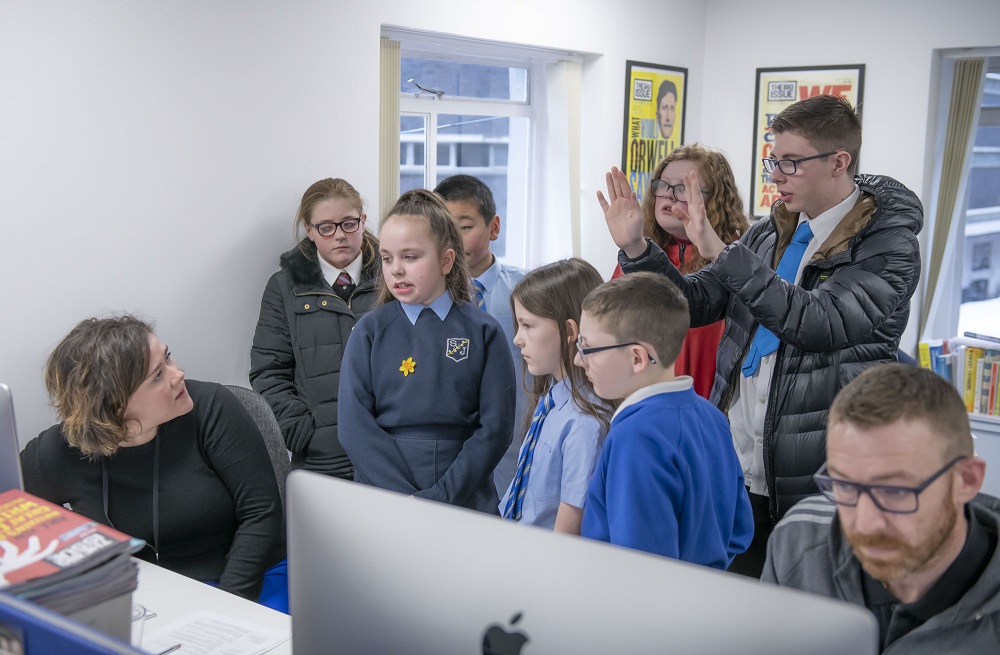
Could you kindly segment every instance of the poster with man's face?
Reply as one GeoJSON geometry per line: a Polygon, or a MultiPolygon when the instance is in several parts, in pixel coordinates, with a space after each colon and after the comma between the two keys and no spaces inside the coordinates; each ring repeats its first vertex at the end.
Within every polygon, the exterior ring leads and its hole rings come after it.
{"type": "Polygon", "coordinates": [[[648,191],[653,170],[663,158],[683,142],[687,69],[628,61],[626,68],[626,89],[622,168],[641,202],[643,195],[648,191]]]}

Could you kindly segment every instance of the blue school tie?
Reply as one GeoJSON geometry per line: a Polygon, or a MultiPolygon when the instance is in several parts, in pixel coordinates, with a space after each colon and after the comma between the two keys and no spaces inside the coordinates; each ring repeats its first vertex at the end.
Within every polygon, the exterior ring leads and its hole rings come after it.
{"type": "MultiPolygon", "coordinates": [[[[784,280],[793,283],[802,258],[809,243],[812,239],[813,235],[808,221],[804,221],[797,228],[776,269],[776,274],[784,280]]],[[[778,350],[779,338],[763,326],[758,326],[751,346],[742,366],[743,377],[749,377],[757,373],[762,358],[778,350]]]]}
{"type": "Polygon", "coordinates": [[[520,520],[522,512],[523,501],[527,486],[534,453],[544,420],[554,404],[551,390],[541,398],[538,405],[525,438],[526,446],[522,449],[506,506],[503,515],[504,519],[520,520]]]}
{"type": "Polygon", "coordinates": [[[476,301],[479,309],[486,311],[485,303],[484,294],[486,290],[484,285],[477,279],[472,279],[475,289],[476,301]]]}

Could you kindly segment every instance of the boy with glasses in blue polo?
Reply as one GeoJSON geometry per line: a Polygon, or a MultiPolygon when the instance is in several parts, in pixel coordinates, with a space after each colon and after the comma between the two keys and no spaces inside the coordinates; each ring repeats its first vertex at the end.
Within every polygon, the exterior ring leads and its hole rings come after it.
{"type": "Polygon", "coordinates": [[[689,324],[688,305],[680,290],[664,277],[649,273],[622,276],[595,289],[584,299],[576,364],[584,369],[597,395],[608,400],[623,399],[614,415],[584,506],[581,535],[590,538],[723,570],[749,545],[753,534],[753,521],[740,464],[733,449],[728,422],[720,411],[694,392],[692,377],[674,375],[674,364],[689,324]]]}

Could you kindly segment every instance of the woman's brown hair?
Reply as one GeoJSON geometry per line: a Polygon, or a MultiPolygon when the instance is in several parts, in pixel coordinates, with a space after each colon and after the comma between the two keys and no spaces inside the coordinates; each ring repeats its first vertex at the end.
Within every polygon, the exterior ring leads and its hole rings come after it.
{"type": "Polygon", "coordinates": [[[146,378],[150,360],[149,336],[153,331],[150,324],[130,315],[124,315],[108,318],[88,318],[76,325],[50,354],[45,369],[45,386],[62,425],[62,431],[69,444],[77,448],[90,459],[114,454],[121,443],[129,438],[129,420],[125,417],[129,400],[146,378]]]}

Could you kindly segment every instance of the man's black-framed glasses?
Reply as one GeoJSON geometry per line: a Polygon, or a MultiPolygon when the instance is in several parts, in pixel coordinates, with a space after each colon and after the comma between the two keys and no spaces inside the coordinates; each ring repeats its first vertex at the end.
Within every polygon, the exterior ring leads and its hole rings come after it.
{"type": "Polygon", "coordinates": [[[826,463],[813,477],[822,494],[836,504],[853,507],[857,505],[862,493],[866,493],[880,510],[891,513],[906,514],[917,512],[919,505],[919,495],[958,462],[968,457],[958,456],[947,463],[917,487],[889,485],[866,485],[838,479],[825,474],[827,467],[826,463]]]}
{"type": "MultiPolygon", "coordinates": [[[[646,347],[638,342],[627,342],[604,346],[590,347],[583,347],[581,340],[582,336],[577,338],[576,345],[582,360],[586,361],[588,355],[604,351],[626,347],[636,345],[646,347]]],[[[650,362],[654,364],[657,362],[647,351],[647,356],[650,362]]]]}
{"type": "Polygon", "coordinates": [[[839,151],[833,151],[796,159],[783,159],[765,158],[761,159],[765,173],[772,174],[777,167],[784,175],[794,175],[797,171],[797,165],[802,162],[828,157],[837,153],[839,151]]]}
{"type": "Polygon", "coordinates": [[[354,233],[361,227],[361,217],[357,218],[349,218],[339,222],[323,222],[313,225],[316,230],[321,236],[326,237],[332,236],[336,233],[338,226],[346,234],[354,233]]]}
{"type": "MultiPolygon", "coordinates": [[[[672,185],[661,179],[653,179],[651,183],[651,192],[654,196],[662,198],[667,197],[667,193],[671,192],[675,200],[681,202],[688,202],[688,193],[686,187],[683,183],[672,185]]],[[[708,195],[706,191],[701,190],[702,195],[708,195]]]]}

